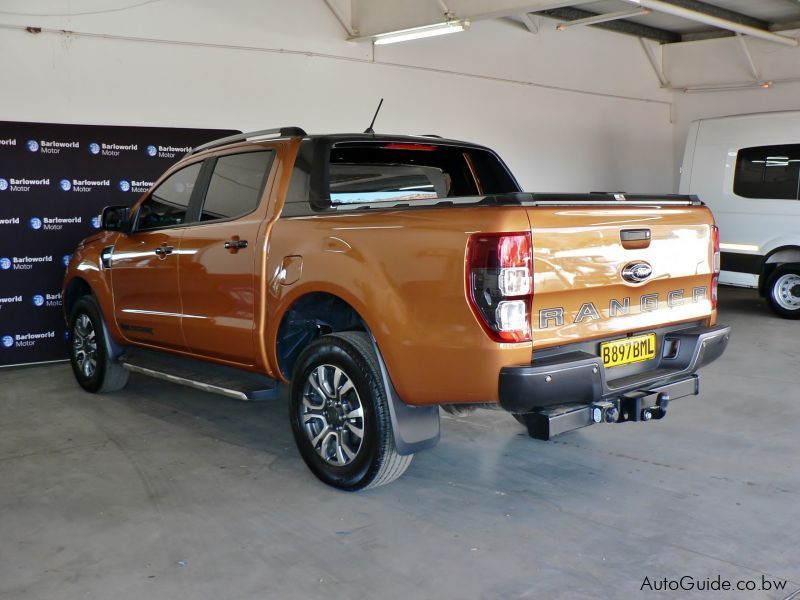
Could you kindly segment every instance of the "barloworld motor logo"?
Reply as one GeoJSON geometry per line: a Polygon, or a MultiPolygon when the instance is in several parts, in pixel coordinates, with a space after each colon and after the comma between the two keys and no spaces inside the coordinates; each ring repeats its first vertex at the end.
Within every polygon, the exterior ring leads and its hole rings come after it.
{"type": "MultiPolygon", "coordinates": [[[[53,263],[53,255],[41,255],[39,256],[17,256],[7,257],[0,259],[0,267],[4,270],[10,269],[15,270],[26,270],[30,271],[39,266],[44,266],[53,263]],[[3,265],[8,264],[8,266],[3,265]]],[[[2,297],[0,297],[0,303],[2,303],[2,297]]]]}
{"type": "MultiPolygon", "coordinates": [[[[71,254],[64,254],[62,258],[62,262],[65,267],[69,267],[68,266],[71,259],[71,254]]],[[[1,262],[0,266],[2,266],[1,262]]]]}
{"type": "Polygon", "coordinates": [[[167,145],[166,146],[160,145],[148,145],[145,149],[147,154],[149,157],[170,158],[174,158],[179,154],[184,154],[193,150],[193,146],[181,146],[183,147],[167,145]]]}
{"type": "Polygon", "coordinates": [[[91,222],[91,226],[95,229],[100,229],[102,225],[102,219],[100,215],[92,217],[91,222]]]}
{"type": "Polygon", "coordinates": [[[6,335],[2,337],[1,341],[3,348],[20,347],[33,347],[39,341],[43,341],[55,338],[55,331],[44,331],[46,332],[30,333],[17,333],[14,335],[6,335]]]}
{"type": "Polygon", "coordinates": [[[119,189],[124,192],[130,192],[139,194],[147,192],[154,184],[154,181],[138,180],[131,179],[133,180],[121,180],[118,185],[119,189]]]}
{"type": "Polygon", "coordinates": [[[90,153],[94,155],[98,155],[100,153],[101,149],[100,145],[95,142],[93,142],[89,144],[88,148],[90,153]]]}
{"type": "Polygon", "coordinates": [[[63,231],[65,226],[74,225],[81,225],[83,222],[83,216],[73,216],[71,217],[34,217],[29,220],[28,224],[31,229],[38,230],[42,229],[52,231],[63,231]]]}
{"type": "Polygon", "coordinates": [[[61,154],[61,151],[67,149],[80,149],[80,142],[75,140],[70,141],[50,140],[36,140],[32,139],[27,141],[26,146],[29,151],[33,153],[38,152],[44,155],[56,155],[61,154]]]}
{"type": "Polygon", "coordinates": [[[94,188],[101,187],[109,187],[111,184],[110,179],[97,180],[81,179],[65,179],[60,181],[61,189],[64,191],[69,191],[77,193],[85,193],[93,191],[94,188]]]}
{"type": "Polygon", "coordinates": [[[32,179],[24,178],[9,177],[8,179],[4,178],[0,178],[0,192],[7,190],[11,192],[30,192],[35,187],[40,186],[47,187],[51,184],[49,178],[32,179]]]}
{"type": "Polygon", "coordinates": [[[40,294],[36,294],[32,296],[32,302],[34,306],[39,307],[43,306],[45,302],[45,299],[43,295],[40,294]]]}

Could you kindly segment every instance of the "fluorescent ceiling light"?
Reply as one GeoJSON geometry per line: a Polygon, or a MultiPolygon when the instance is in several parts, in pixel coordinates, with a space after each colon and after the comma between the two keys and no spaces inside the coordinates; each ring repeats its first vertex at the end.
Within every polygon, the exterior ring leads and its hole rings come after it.
{"type": "Polygon", "coordinates": [[[469,21],[465,20],[459,21],[450,21],[433,25],[403,30],[380,34],[373,36],[374,44],[381,45],[394,43],[424,38],[465,31],[469,29],[470,25],[469,21]]]}
{"type": "Polygon", "coordinates": [[[759,82],[735,84],[726,84],[684,88],[683,91],[688,93],[697,92],[706,92],[729,91],[752,89],[769,89],[773,86],[773,82],[769,81],[764,82],[759,82]]]}

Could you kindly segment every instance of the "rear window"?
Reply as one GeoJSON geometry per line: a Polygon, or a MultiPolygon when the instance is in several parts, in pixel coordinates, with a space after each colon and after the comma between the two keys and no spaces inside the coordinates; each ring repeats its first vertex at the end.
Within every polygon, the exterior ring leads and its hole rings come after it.
{"type": "Polygon", "coordinates": [[[274,155],[272,150],[251,152],[224,156],[217,159],[211,178],[201,214],[201,221],[237,218],[254,211],[258,206],[274,155]]]}
{"type": "Polygon", "coordinates": [[[331,205],[358,205],[379,203],[394,204],[430,203],[447,198],[501,194],[519,191],[515,182],[499,159],[492,153],[484,150],[466,147],[419,143],[376,142],[372,143],[344,143],[334,146],[330,154],[329,183],[331,205]]]}
{"type": "Polygon", "coordinates": [[[800,144],[763,146],[742,149],[738,152],[734,180],[734,193],[739,196],[750,198],[796,200],[800,198],[800,144]]]}

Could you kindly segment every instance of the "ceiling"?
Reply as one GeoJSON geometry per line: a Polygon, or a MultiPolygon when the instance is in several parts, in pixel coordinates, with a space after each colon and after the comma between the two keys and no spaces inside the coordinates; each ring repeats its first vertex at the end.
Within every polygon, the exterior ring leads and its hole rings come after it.
{"type": "Polygon", "coordinates": [[[538,21],[545,18],[548,28],[554,19],[556,24],[578,22],[564,27],[585,25],[652,40],[665,44],[741,34],[754,36],[780,44],[798,46],[798,40],[776,32],[800,28],[800,0],[402,0],[324,0],[348,31],[350,39],[368,39],[390,32],[421,27],[454,20],[512,19],[534,32],[538,21]]]}
{"type": "MultiPolygon", "coordinates": [[[[800,27],[800,0],[712,0],[708,1],[686,0],[666,0],[668,4],[719,17],[769,31],[779,31],[800,27]]],[[[650,14],[633,16],[598,24],[592,26],[655,40],[664,43],[671,43],[734,35],[731,31],[653,10],[650,14]]],[[[614,13],[637,8],[631,0],[600,0],[595,2],[581,2],[532,13],[565,22],[597,15],[614,13]]]]}

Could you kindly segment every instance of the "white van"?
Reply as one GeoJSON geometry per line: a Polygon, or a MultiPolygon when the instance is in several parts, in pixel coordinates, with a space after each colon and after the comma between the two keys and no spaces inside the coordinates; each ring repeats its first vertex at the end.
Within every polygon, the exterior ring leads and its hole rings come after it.
{"type": "Polygon", "coordinates": [[[800,111],[791,111],[733,116],[695,121],[690,125],[681,172],[680,194],[695,194],[713,209],[720,230],[721,268],[720,283],[757,288],[778,315],[788,318],[800,318],[800,111]]]}

